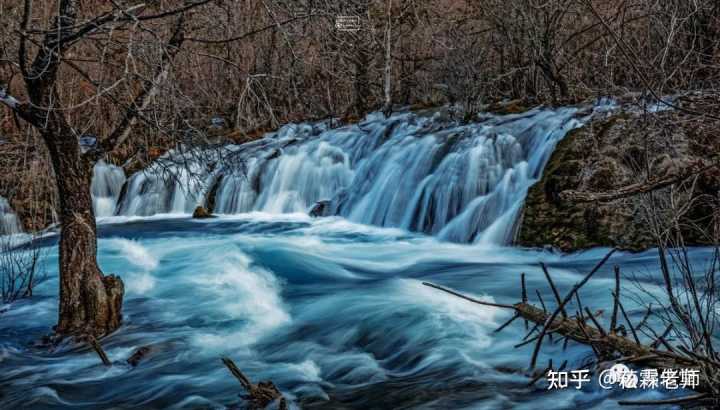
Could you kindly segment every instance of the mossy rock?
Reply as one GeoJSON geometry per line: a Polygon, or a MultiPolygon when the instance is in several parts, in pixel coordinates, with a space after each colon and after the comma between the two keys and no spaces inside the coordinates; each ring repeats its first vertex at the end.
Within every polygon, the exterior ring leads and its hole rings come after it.
{"type": "MultiPolygon", "coordinates": [[[[576,190],[590,192],[607,192],[638,181],[638,173],[649,168],[659,175],[699,160],[707,160],[718,150],[697,150],[698,145],[707,147],[714,144],[706,136],[714,130],[707,126],[701,136],[698,130],[704,126],[682,121],[662,121],[650,122],[640,114],[622,112],[609,118],[594,120],[582,127],[571,131],[557,145],[538,183],[530,188],[526,199],[516,243],[523,246],[540,247],[550,245],[566,251],[571,251],[600,246],[611,246],[633,251],[641,251],[654,245],[653,237],[642,217],[637,201],[633,198],[606,203],[577,203],[559,198],[564,190],[576,190]]],[[[710,226],[708,215],[712,215],[712,205],[702,202],[702,198],[716,197],[720,186],[720,171],[717,176],[704,175],[696,184],[696,200],[686,216],[688,226],[710,226]]],[[[684,234],[687,245],[702,245],[704,240],[699,233],[688,230],[684,234]]],[[[678,114],[662,112],[658,116],[672,116],[678,114]]],[[[658,190],[658,195],[666,194],[658,190]]]]}

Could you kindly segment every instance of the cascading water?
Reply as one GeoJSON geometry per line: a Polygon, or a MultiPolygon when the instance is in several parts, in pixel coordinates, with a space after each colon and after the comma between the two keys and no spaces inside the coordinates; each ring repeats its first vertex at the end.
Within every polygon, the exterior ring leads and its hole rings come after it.
{"type": "Polygon", "coordinates": [[[94,173],[91,186],[91,190],[95,215],[99,217],[113,216],[117,205],[117,201],[121,193],[122,187],[126,180],[126,176],[122,168],[107,163],[103,161],[99,161],[94,167],[94,173]]]}
{"type": "MultiPolygon", "coordinates": [[[[91,186],[91,190],[94,212],[97,217],[105,217],[114,215],[118,199],[126,179],[124,172],[121,168],[107,163],[103,161],[99,161],[94,168],[94,173],[91,186]]],[[[0,235],[11,235],[23,232],[21,224],[17,216],[6,199],[0,196],[0,235]]]]}
{"type": "Polygon", "coordinates": [[[8,202],[4,197],[0,196],[0,235],[10,235],[20,233],[22,232],[22,227],[18,218],[8,202]]]}
{"type": "Polygon", "coordinates": [[[288,125],[260,140],[239,146],[227,147],[245,164],[241,173],[236,166],[217,164],[211,171],[196,163],[188,170],[177,166],[174,179],[161,178],[153,170],[135,175],[128,182],[127,192],[118,207],[118,214],[145,216],[160,213],[191,213],[196,206],[212,203],[214,213],[233,214],[257,211],[272,213],[307,212],[317,201],[325,201],[323,215],[338,215],[355,222],[422,232],[455,242],[508,243],[512,238],[515,223],[528,187],[538,179],[556,143],[570,130],[580,125],[576,108],[536,109],[523,114],[486,117],[483,122],[468,124],[443,119],[441,114],[427,115],[404,112],[385,118],[381,113],[372,114],[358,124],[331,129],[328,122],[288,125]]]}

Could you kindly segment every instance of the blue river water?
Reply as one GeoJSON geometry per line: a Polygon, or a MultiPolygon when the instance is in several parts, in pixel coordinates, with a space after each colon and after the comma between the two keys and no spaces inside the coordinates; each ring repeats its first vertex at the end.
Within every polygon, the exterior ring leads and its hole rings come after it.
{"type": "MultiPolygon", "coordinates": [[[[618,399],[649,399],[667,397],[666,391],[601,390],[594,381],[582,389],[548,390],[545,381],[528,388],[531,344],[515,349],[527,330],[519,319],[499,334],[493,331],[512,314],[500,309],[477,305],[422,285],[423,281],[436,283],[491,302],[514,303],[520,299],[520,274],[525,272],[533,301],[536,288],[548,304],[553,298],[538,264],[546,262],[561,292],[567,292],[608,250],[600,249],[569,255],[491,245],[450,243],[398,228],[385,228],[355,223],[340,217],[312,219],[305,215],[252,213],[199,221],[177,216],[115,217],[103,220],[99,228],[99,261],[104,272],[120,274],[126,284],[123,326],[101,342],[115,365],[107,369],[89,347],[60,346],[55,352],[33,345],[43,335],[49,333],[57,315],[57,236],[46,236],[44,264],[48,276],[33,298],[2,307],[0,317],[0,409],[66,409],[184,409],[227,408],[241,403],[242,388],[221,363],[220,356],[230,356],[254,382],[271,379],[291,401],[291,408],[315,409],[616,409],[618,399]],[[151,345],[150,353],[135,369],[124,362],[136,348],[151,345]]],[[[654,251],[638,254],[616,253],[581,292],[584,303],[594,309],[609,307],[613,264],[618,264],[648,292],[659,292],[654,251]]],[[[593,354],[589,348],[570,342],[566,351],[557,339],[543,348],[539,363],[568,361],[568,369],[585,369],[593,354]]],[[[639,321],[644,311],[629,298],[625,303],[632,318],[639,321]]],[[[692,257],[700,262],[710,256],[707,249],[695,249],[692,257]]]]}

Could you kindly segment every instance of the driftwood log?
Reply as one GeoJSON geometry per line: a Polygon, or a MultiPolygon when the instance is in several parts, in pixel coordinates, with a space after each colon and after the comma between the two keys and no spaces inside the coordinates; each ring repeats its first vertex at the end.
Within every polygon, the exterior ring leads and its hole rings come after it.
{"type": "MultiPolygon", "coordinates": [[[[564,346],[571,340],[591,347],[596,355],[598,363],[625,363],[629,365],[668,369],[688,369],[699,370],[700,384],[693,389],[699,394],[666,400],[652,401],[620,401],[620,405],[643,405],[680,404],[692,402],[709,403],[713,406],[719,404],[720,372],[720,361],[702,352],[692,352],[682,346],[671,346],[666,339],[671,327],[667,328],[660,336],[650,328],[647,322],[651,309],[637,327],[632,324],[620,300],[620,275],[619,268],[615,267],[616,286],[613,292],[613,305],[610,329],[604,329],[597,318],[603,311],[593,314],[587,307],[583,308],[578,291],[599,269],[609,258],[613,251],[611,251],[562,299],[547,270],[543,265],[543,270],[558,305],[553,312],[549,310],[537,291],[541,308],[529,303],[525,283],[525,275],[521,274],[521,301],[514,304],[495,303],[483,301],[435,284],[424,282],[423,284],[480,305],[512,310],[515,314],[495,331],[501,331],[519,318],[535,324],[515,348],[535,342],[535,348],[531,359],[530,370],[534,370],[538,354],[545,336],[557,335],[565,339],[564,346]],[[639,338],[637,331],[642,325],[656,335],[656,339],[643,344],[639,338]],[[571,316],[566,311],[567,304],[572,299],[576,301],[577,313],[571,316]],[[618,315],[621,313],[630,332],[629,338],[624,325],[618,325],[618,315]]],[[[544,370],[533,378],[530,384],[535,383],[553,369],[552,361],[544,370]]],[[[565,368],[566,362],[560,368],[565,368]]]]}
{"type": "Polygon", "coordinates": [[[248,393],[244,397],[249,403],[251,409],[263,409],[275,401],[279,401],[278,409],[282,410],[288,410],[287,402],[277,387],[270,381],[265,381],[254,384],[245,376],[231,359],[227,357],[223,357],[222,362],[248,393]]]}

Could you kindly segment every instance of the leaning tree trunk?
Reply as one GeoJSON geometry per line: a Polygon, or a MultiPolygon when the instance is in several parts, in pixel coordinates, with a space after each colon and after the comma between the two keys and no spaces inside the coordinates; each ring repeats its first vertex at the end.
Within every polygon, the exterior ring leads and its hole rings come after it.
{"type": "MultiPolygon", "coordinates": [[[[60,335],[89,336],[100,336],[110,333],[118,328],[121,322],[121,310],[124,291],[123,283],[119,277],[112,275],[104,276],[98,266],[97,253],[96,225],[90,191],[92,172],[92,163],[81,155],[77,139],[71,132],[61,130],[60,135],[48,132],[44,136],[52,160],[60,202],[60,217],[61,229],[59,249],[59,269],[60,283],[58,324],[54,330],[60,335]]],[[[54,130],[66,128],[61,125],[54,130]]]]}

